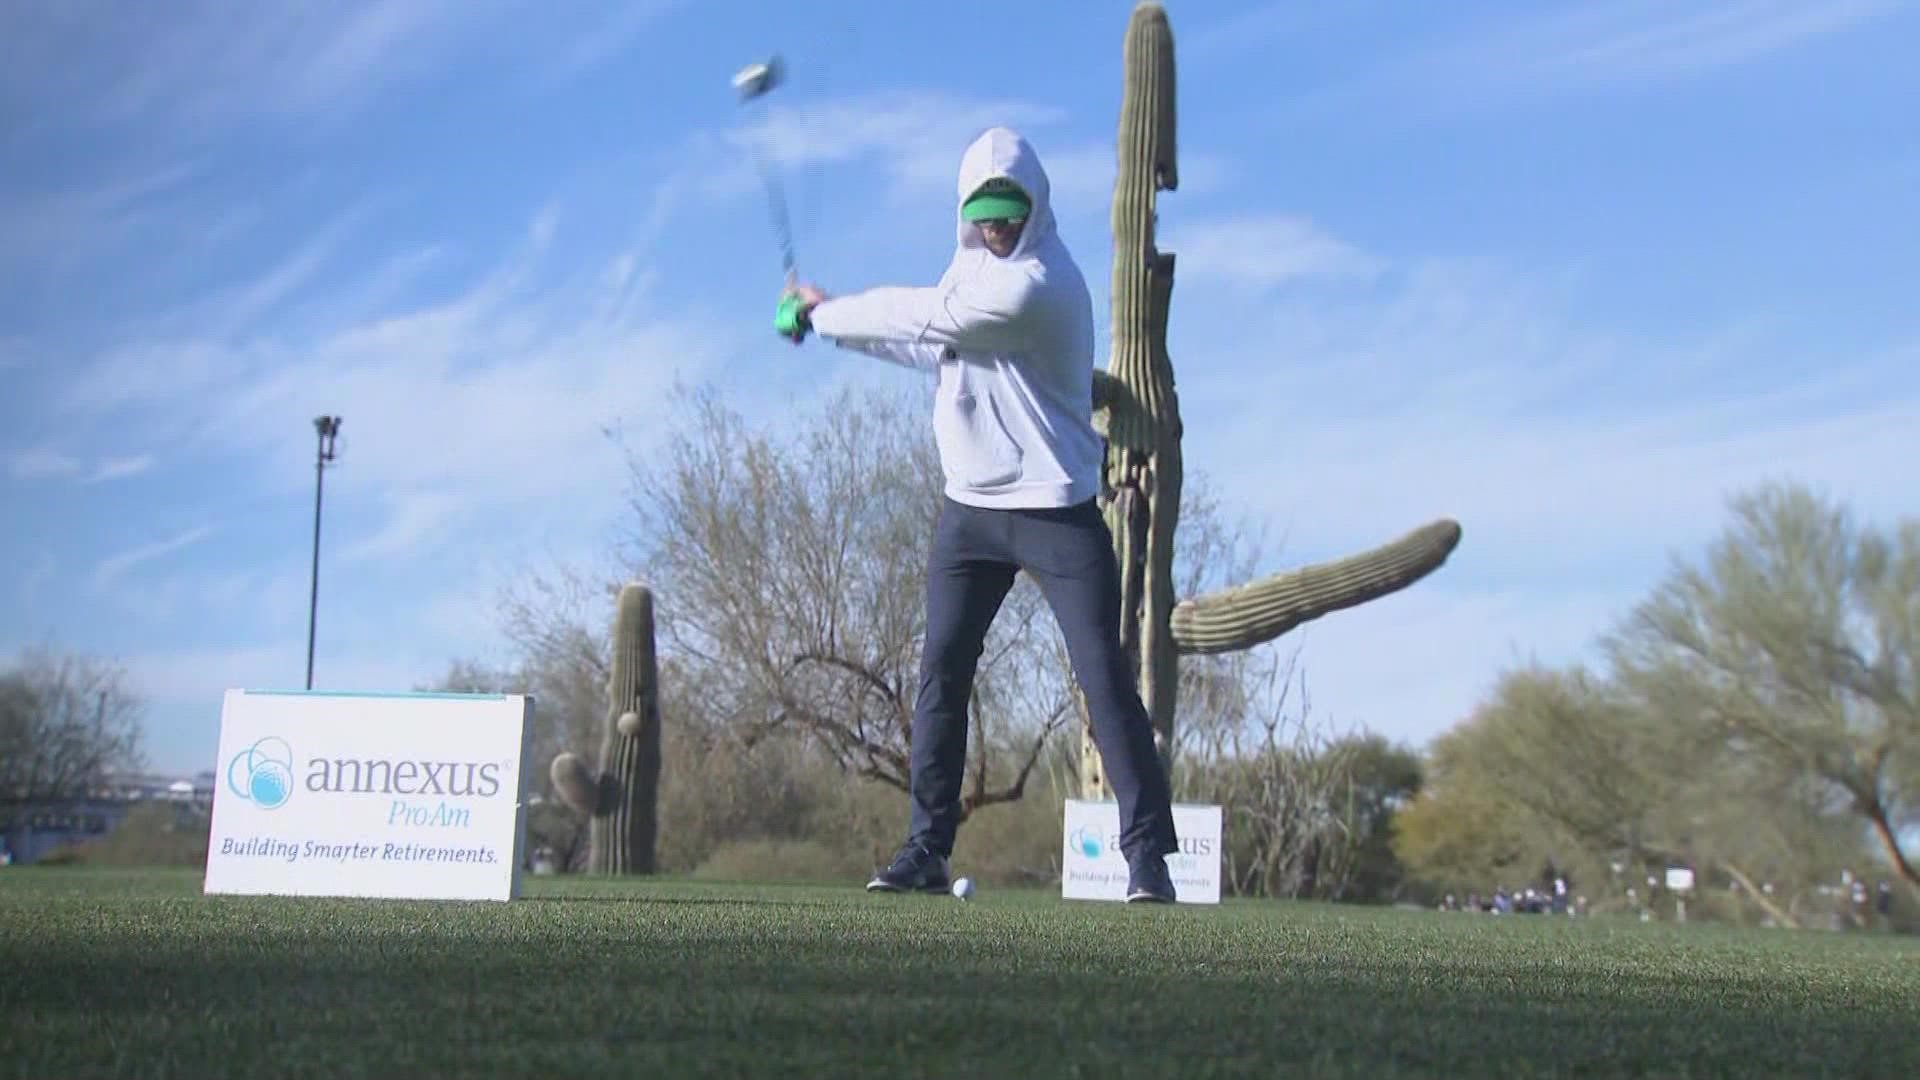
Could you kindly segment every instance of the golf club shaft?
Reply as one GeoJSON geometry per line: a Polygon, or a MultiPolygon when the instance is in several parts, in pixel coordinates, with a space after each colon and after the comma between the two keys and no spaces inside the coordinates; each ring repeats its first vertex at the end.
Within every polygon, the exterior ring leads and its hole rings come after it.
{"type": "Polygon", "coordinates": [[[788,286],[796,282],[796,261],[794,256],[791,230],[782,186],[762,153],[756,146],[754,156],[767,193],[773,224],[782,255],[782,264],[788,286]]]}

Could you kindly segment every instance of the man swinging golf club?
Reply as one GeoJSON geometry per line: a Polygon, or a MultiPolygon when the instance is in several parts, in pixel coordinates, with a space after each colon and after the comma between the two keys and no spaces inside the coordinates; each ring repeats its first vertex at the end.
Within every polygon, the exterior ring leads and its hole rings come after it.
{"type": "Polygon", "coordinates": [[[957,250],[938,284],[932,288],[884,287],[833,299],[813,285],[794,285],[780,297],[775,328],[798,343],[810,329],[827,341],[938,375],[932,422],[946,483],[926,577],[926,632],[911,734],[909,837],[892,862],[867,884],[870,891],[945,890],[957,828],[967,735],[967,710],[985,637],[1019,570],[1037,582],[1063,634],[1076,680],[1086,697],[1095,740],[1119,805],[1122,849],[1130,867],[1127,901],[1173,902],[1176,894],[1164,858],[1176,850],[1168,780],[1156,754],[1151,726],[1120,645],[1118,569],[1109,532],[1095,502],[1103,447],[1090,419],[1094,331],[1086,282],[1056,230],[1046,173],[1027,139],[998,126],[979,135],[966,149],[959,168],[957,250]]]}

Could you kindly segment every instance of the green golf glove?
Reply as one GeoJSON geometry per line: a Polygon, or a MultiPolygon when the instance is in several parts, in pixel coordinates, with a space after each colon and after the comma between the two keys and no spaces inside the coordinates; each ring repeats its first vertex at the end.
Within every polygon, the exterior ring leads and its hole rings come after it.
{"type": "Polygon", "coordinates": [[[774,324],[777,332],[797,344],[801,342],[810,328],[810,321],[800,296],[790,294],[782,297],[777,308],[774,324]]]}

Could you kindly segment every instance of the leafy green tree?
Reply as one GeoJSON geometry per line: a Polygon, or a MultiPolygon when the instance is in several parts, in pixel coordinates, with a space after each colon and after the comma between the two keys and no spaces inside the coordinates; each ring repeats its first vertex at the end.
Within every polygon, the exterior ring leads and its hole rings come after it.
{"type": "Polygon", "coordinates": [[[1635,831],[1620,827],[1613,815],[1632,812],[1631,777],[1585,755],[1585,735],[1565,744],[1557,738],[1584,688],[1581,679],[1530,668],[1505,675],[1473,714],[1437,739],[1427,754],[1423,789],[1392,818],[1392,850],[1413,877],[1436,892],[1491,892],[1495,887],[1516,888],[1534,880],[1543,865],[1577,866],[1576,877],[1589,877],[1605,860],[1593,853],[1617,846],[1614,837],[1635,831]],[[1599,835],[1580,836],[1587,821],[1600,822],[1599,835]]]}
{"type": "Polygon", "coordinates": [[[1901,832],[1920,823],[1920,521],[1906,518],[1889,531],[1860,523],[1841,505],[1798,485],[1770,485],[1732,500],[1732,521],[1698,562],[1680,564],[1606,641],[1620,683],[1647,715],[1702,744],[1717,745],[1727,765],[1715,774],[1725,790],[1767,798],[1794,788],[1807,804],[1848,812],[1872,833],[1892,870],[1920,897],[1914,854],[1903,848],[1901,832]]]}
{"type": "Polygon", "coordinates": [[[1785,924],[1799,922],[1790,898],[1803,895],[1861,851],[1857,836],[1849,843],[1845,819],[1819,800],[1817,786],[1774,777],[1764,788],[1750,772],[1753,764],[1693,730],[1668,723],[1618,686],[1579,667],[1560,670],[1529,666],[1506,672],[1473,716],[1437,741],[1429,765],[1429,794],[1398,815],[1395,851],[1423,878],[1461,888],[1536,882],[1547,865],[1616,898],[1628,887],[1643,889],[1649,875],[1662,882],[1669,866],[1691,866],[1706,881],[1737,886],[1740,901],[1785,924]]]}
{"type": "Polygon", "coordinates": [[[1423,766],[1416,751],[1371,733],[1339,739],[1329,751],[1343,767],[1332,800],[1339,827],[1316,851],[1314,874],[1315,893],[1329,899],[1368,902],[1391,901],[1400,898],[1406,872],[1392,845],[1395,815],[1416,797],[1422,785],[1423,766]]]}

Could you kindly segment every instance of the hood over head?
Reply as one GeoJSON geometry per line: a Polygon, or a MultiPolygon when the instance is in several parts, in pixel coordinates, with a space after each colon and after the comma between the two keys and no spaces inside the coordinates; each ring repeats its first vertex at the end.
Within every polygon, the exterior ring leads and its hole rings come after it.
{"type": "Polygon", "coordinates": [[[981,133],[967,148],[962,157],[958,177],[955,208],[958,244],[961,249],[986,250],[976,228],[961,216],[961,205],[989,180],[1012,181],[1026,194],[1031,203],[1031,210],[1018,242],[1008,259],[1018,259],[1029,256],[1055,234],[1055,223],[1050,203],[1050,184],[1037,152],[1025,138],[1010,128],[994,127],[981,133]]]}

